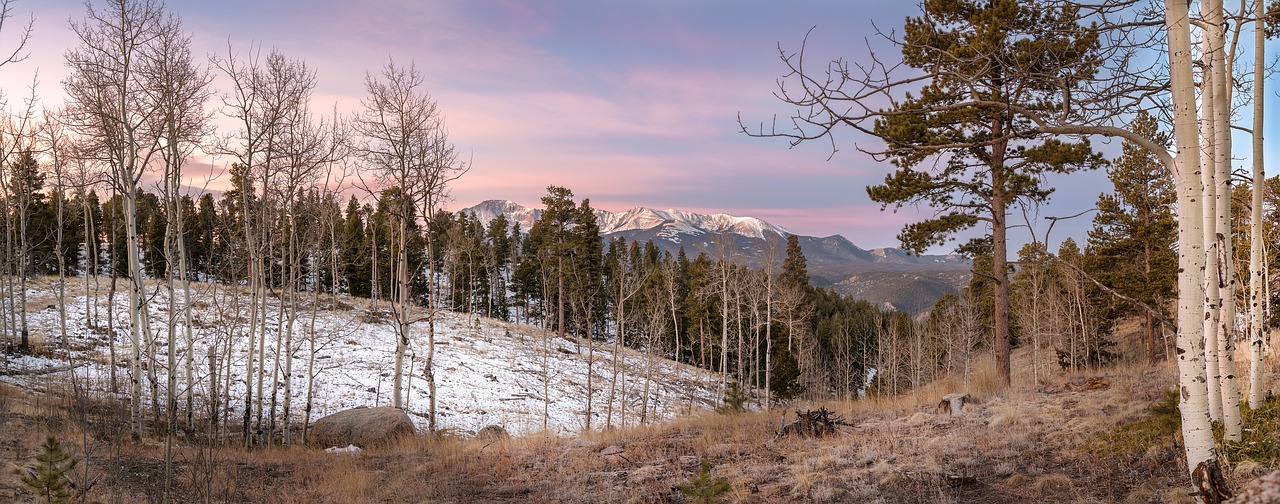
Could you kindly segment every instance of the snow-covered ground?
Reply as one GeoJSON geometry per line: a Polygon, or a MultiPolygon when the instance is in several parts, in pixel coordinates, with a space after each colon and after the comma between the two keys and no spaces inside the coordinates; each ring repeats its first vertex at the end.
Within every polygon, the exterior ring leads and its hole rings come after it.
{"type": "MultiPolygon", "coordinates": [[[[545,410],[547,429],[557,434],[573,434],[584,428],[587,405],[587,343],[560,339],[537,328],[440,311],[436,323],[435,375],[438,394],[438,427],[467,436],[488,425],[502,425],[515,436],[543,430],[545,410]]],[[[389,306],[352,298],[320,299],[312,332],[311,297],[304,295],[304,307],[294,324],[291,425],[301,425],[304,408],[312,333],[315,339],[314,392],[312,420],[350,407],[391,405],[395,329],[386,313],[389,306]]],[[[29,322],[33,339],[51,350],[39,356],[1,357],[0,379],[33,388],[51,376],[78,376],[103,393],[110,389],[109,341],[106,329],[106,281],[93,299],[98,305],[96,325],[87,324],[83,279],[69,280],[66,310],[68,349],[76,368],[68,369],[68,351],[60,348],[61,333],[53,281],[44,278],[28,291],[29,322]]],[[[627,400],[614,402],[612,424],[636,425],[646,405],[648,421],[661,421],[689,411],[711,407],[717,401],[717,377],[696,368],[624,349],[619,356],[620,377],[615,394],[627,400]],[[646,404],[644,398],[646,370],[653,365],[646,404]]],[[[223,286],[193,285],[193,389],[199,403],[208,395],[210,346],[216,351],[222,381],[226,371],[225,351],[230,346],[232,379],[227,414],[235,426],[243,414],[246,380],[246,366],[248,313],[229,307],[247,302],[247,294],[223,286]]],[[[412,325],[412,363],[407,365],[408,411],[421,430],[427,427],[428,396],[423,370],[426,353],[426,322],[412,325]]],[[[595,343],[592,385],[593,428],[605,427],[612,375],[612,344],[595,343]]],[[[164,288],[150,287],[151,330],[157,334],[156,365],[160,398],[164,398],[167,383],[168,295],[164,288]]],[[[119,391],[128,393],[130,344],[126,295],[116,292],[115,337],[119,391]]],[[[276,368],[275,335],[288,333],[275,298],[268,301],[264,408],[271,408],[271,372],[276,368]]],[[[177,314],[179,396],[186,395],[184,327],[180,310],[177,314]]],[[[276,393],[277,411],[283,411],[284,385],[276,393]]],[[[144,394],[150,402],[150,384],[144,375],[144,394]]],[[[282,373],[286,355],[280,353],[278,366],[282,373]]]]}

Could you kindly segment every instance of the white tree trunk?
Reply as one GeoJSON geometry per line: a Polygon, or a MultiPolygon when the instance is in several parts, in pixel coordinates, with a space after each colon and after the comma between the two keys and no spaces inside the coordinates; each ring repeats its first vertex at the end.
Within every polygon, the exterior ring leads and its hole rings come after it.
{"type": "Polygon", "coordinates": [[[130,334],[131,344],[130,376],[132,401],[131,406],[132,434],[135,439],[140,439],[142,434],[142,413],[141,406],[143,399],[141,381],[142,344],[149,339],[150,332],[147,300],[144,291],[139,253],[135,203],[136,199],[136,184],[129,180],[125,184],[123,195],[126,253],[130,277],[129,288],[129,305],[131,320],[130,334]]]}
{"type": "Polygon", "coordinates": [[[1264,96],[1263,92],[1265,55],[1265,40],[1262,28],[1264,7],[1262,0],[1254,0],[1255,17],[1253,107],[1252,147],[1253,169],[1250,263],[1250,346],[1249,405],[1252,409],[1261,407],[1264,393],[1263,376],[1263,355],[1265,324],[1262,307],[1264,302],[1262,282],[1264,264],[1262,258],[1263,239],[1262,204],[1265,179],[1263,160],[1263,140],[1264,96]]]}
{"type": "Polygon", "coordinates": [[[1213,384],[1219,387],[1225,441],[1240,441],[1242,433],[1239,390],[1236,383],[1236,368],[1234,359],[1235,321],[1236,312],[1235,295],[1234,260],[1231,219],[1231,173],[1230,89],[1225,82],[1230,73],[1230,64],[1225,55],[1225,39],[1222,0],[1209,0],[1210,14],[1208,19],[1212,62],[1210,79],[1213,90],[1214,158],[1216,185],[1216,233],[1212,236],[1216,242],[1219,266],[1217,273],[1219,295],[1218,302],[1219,312],[1217,334],[1218,380],[1213,384]]]}
{"type": "Polygon", "coordinates": [[[1192,75],[1192,60],[1189,7],[1183,0],[1165,0],[1165,9],[1171,77],[1172,104],[1176,145],[1175,178],[1178,192],[1179,232],[1179,286],[1177,359],[1179,370],[1180,411],[1187,464],[1192,474],[1203,463],[1212,462],[1216,465],[1217,456],[1208,413],[1207,389],[1204,362],[1204,287],[1205,256],[1202,223],[1204,202],[1202,182],[1199,176],[1199,151],[1194,83],[1192,75]]]}
{"type": "MultiPolygon", "coordinates": [[[[1203,286],[1205,292],[1203,325],[1205,362],[1207,378],[1214,386],[1207,387],[1210,419],[1216,421],[1222,420],[1222,409],[1219,362],[1218,355],[1218,330],[1220,322],[1220,302],[1219,275],[1220,271],[1218,242],[1216,238],[1217,228],[1216,137],[1216,88],[1212,85],[1210,75],[1216,72],[1213,66],[1215,62],[1209,55],[1215,52],[1212,36],[1206,35],[1200,43],[1206,70],[1202,74],[1201,85],[1200,146],[1200,175],[1203,195],[1201,221],[1203,246],[1206,253],[1203,286]]],[[[1201,18],[1208,19],[1211,15],[1210,1],[1201,4],[1201,18]]]]}

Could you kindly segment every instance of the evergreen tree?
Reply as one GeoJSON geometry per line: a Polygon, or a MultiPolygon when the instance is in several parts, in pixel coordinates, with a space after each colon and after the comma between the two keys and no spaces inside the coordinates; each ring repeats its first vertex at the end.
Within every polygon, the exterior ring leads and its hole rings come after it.
{"type": "Polygon", "coordinates": [[[215,262],[215,235],[218,219],[214,200],[211,194],[205,193],[199,199],[195,212],[186,215],[192,215],[187,226],[189,232],[191,245],[188,249],[191,259],[192,273],[198,278],[204,276],[210,276],[216,271],[215,262]]]}
{"type": "Polygon", "coordinates": [[[811,340],[814,290],[809,283],[810,279],[807,269],[807,261],[796,235],[789,235],[787,239],[786,252],[778,282],[781,330],[773,332],[775,338],[773,362],[775,368],[772,373],[770,387],[777,397],[787,398],[799,393],[803,385],[797,381],[805,371],[810,379],[817,379],[813,374],[819,372],[816,347],[811,340]]]}
{"type": "Polygon", "coordinates": [[[997,371],[1006,385],[1010,377],[1010,335],[1008,322],[1007,217],[1014,205],[1033,205],[1047,200],[1052,190],[1044,185],[1044,175],[1094,168],[1104,164],[1085,139],[1073,142],[1044,138],[1031,121],[1005,104],[1050,115],[1066,106],[1062,94],[1080,85],[1097,70],[1098,33],[1078,25],[1076,9],[1010,0],[925,0],[921,17],[908,18],[904,27],[903,64],[927,73],[923,88],[880,113],[871,132],[888,144],[885,156],[899,168],[882,185],[867,187],[871,199],[885,206],[924,204],[937,210],[937,217],[905,226],[899,237],[905,249],[918,253],[945,242],[959,232],[981,224],[989,227],[993,261],[990,269],[978,273],[989,276],[993,286],[997,371]]]}
{"type": "Polygon", "coordinates": [[[1056,266],[1056,274],[1071,314],[1069,326],[1074,350],[1069,352],[1064,349],[1058,351],[1059,364],[1064,369],[1093,368],[1111,363],[1117,357],[1112,351],[1115,343],[1110,339],[1116,317],[1108,309],[1105,315],[1100,314],[1100,308],[1108,307],[1113,299],[1104,296],[1101,290],[1081,273],[1086,259],[1074,240],[1068,237],[1060,246],[1058,253],[1060,261],[1056,266]]]}
{"type": "Polygon", "coordinates": [[[524,258],[516,275],[522,283],[519,290],[531,298],[538,300],[543,314],[552,313],[557,317],[553,325],[562,337],[565,329],[564,311],[568,301],[565,289],[567,266],[566,262],[573,246],[570,237],[570,229],[576,218],[577,211],[572,191],[563,187],[549,186],[547,195],[541,198],[545,209],[532,226],[523,244],[524,258]]]}
{"type": "Polygon", "coordinates": [[[163,213],[160,201],[154,194],[138,191],[137,211],[140,223],[138,227],[141,232],[143,260],[147,274],[156,278],[163,278],[169,273],[167,259],[164,252],[164,241],[167,230],[167,216],[163,213]]]}
{"type": "Polygon", "coordinates": [[[365,230],[365,224],[362,218],[364,212],[355,196],[351,196],[345,211],[345,219],[342,225],[340,251],[339,249],[341,268],[346,286],[346,292],[352,296],[367,297],[371,296],[371,282],[370,257],[365,230]]]}
{"type": "Polygon", "coordinates": [[[709,336],[718,332],[718,326],[713,317],[719,313],[712,308],[716,303],[715,296],[709,295],[714,289],[714,266],[704,251],[700,252],[693,261],[688,261],[684,267],[687,288],[681,303],[681,315],[689,337],[690,362],[704,369],[715,369],[714,358],[716,354],[713,339],[709,336]]]}
{"type": "Polygon", "coordinates": [[[505,320],[510,320],[507,295],[507,274],[511,260],[512,252],[512,239],[508,234],[509,222],[504,215],[500,215],[490,221],[485,232],[486,250],[486,263],[491,279],[490,290],[488,294],[492,307],[487,316],[505,320]]]}
{"type": "Polygon", "coordinates": [[[61,450],[60,445],[56,438],[49,435],[42,446],[43,452],[36,457],[37,463],[33,469],[33,474],[26,475],[21,478],[22,483],[30,488],[47,503],[61,502],[72,496],[69,479],[67,474],[74,470],[78,463],[76,459],[61,450]]]}
{"type": "MultiPolygon", "coordinates": [[[[78,208],[88,207],[88,218],[92,220],[91,232],[84,231],[89,228],[81,217],[82,228],[81,235],[85,242],[84,249],[84,269],[94,275],[99,275],[103,273],[101,256],[102,244],[102,228],[103,222],[102,205],[95,191],[89,191],[83,195],[83,200],[77,203],[78,208]],[[96,261],[99,270],[95,271],[89,270],[96,261]]],[[[83,213],[83,209],[79,213],[83,213]]]]}
{"type": "Polygon", "coordinates": [[[583,337],[591,338],[596,325],[603,325],[606,303],[594,301],[600,294],[603,271],[603,242],[600,236],[600,230],[594,209],[590,205],[590,200],[584,198],[576,210],[569,238],[571,245],[569,249],[568,266],[571,279],[568,283],[571,297],[575,298],[573,319],[583,337]]]}
{"type": "Polygon", "coordinates": [[[807,269],[807,259],[796,235],[788,235],[786,243],[786,254],[779,279],[780,286],[794,288],[808,288],[810,279],[807,269]]]}
{"type": "MultiPolygon", "coordinates": [[[[1149,308],[1165,312],[1165,302],[1175,294],[1177,262],[1175,247],[1177,239],[1177,225],[1173,213],[1177,195],[1162,163],[1148,151],[1129,141],[1122,143],[1122,155],[1106,170],[1114,188],[1113,194],[1100,194],[1089,237],[1086,269],[1102,283],[1145,304],[1143,308],[1126,303],[1122,304],[1125,313],[1141,313],[1145,332],[1144,339],[1149,363],[1154,364],[1156,360],[1155,331],[1156,322],[1149,308]]],[[[1169,144],[1168,135],[1160,131],[1154,118],[1142,111],[1131,126],[1132,130],[1160,145],[1169,144]]]]}

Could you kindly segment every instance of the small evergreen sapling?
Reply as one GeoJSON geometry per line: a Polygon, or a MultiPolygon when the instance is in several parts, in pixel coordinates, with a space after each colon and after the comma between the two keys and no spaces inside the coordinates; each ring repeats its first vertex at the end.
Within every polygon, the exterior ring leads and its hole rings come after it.
{"type": "Polygon", "coordinates": [[[66,474],[75,469],[78,461],[70,455],[62,451],[59,443],[55,437],[49,436],[42,446],[44,452],[36,457],[37,463],[31,470],[29,475],[21,477],[22,482],[34,491],[48,503],[54,503],[63,501],[71,496],[70,481],[66,474]]]}
{"type": "Polygon", "coordinates": [[[715,410],[723,414],[736,413],[744,411],[748,398],[745,392],[737,381],[729,381],[722,400],[722,405],[715,410]]]}
{"type": "Polygon", "coordinates": [[[676,487],[680,492],[692,498],[700,504],[712,504],[716,498],[725,494],[732,488],[725,478],[711,476],[711,463],[704,458],[701,464],[701,469],[698,475],[690,480],[689,483],[676,487]]]}

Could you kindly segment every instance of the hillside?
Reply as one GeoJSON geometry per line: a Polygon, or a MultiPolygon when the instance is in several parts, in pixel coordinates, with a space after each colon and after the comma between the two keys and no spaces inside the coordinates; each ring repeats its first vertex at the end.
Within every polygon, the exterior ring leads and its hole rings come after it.
{"type": "MultiPolygon", "coordinates": [[[[970,277],[968,262],[955,255],[911,255],[894,248],[862,249],[843,236],[815,237],[796,235],[807,260],[811,281],[816,287],[831,288],[842,294],[883,306],[916,314],[928,309],[943,295],[958,293],[970,277]]],[[[726,239],[735,261],[754,267],[761,266],[771,236],[781,244],[783,237],[793,234],[784,228],[753,217],[741,217],[722,214],[701,214],[672,209],[662,210],[638,207],[622,212],[595,210],[604,240],[617,237],[636,242],[652,241],[659,250],[675,255],[682,247],[689,258],[703,252],[714,258],[717,253],[714,243],[719,238],[726,239]]],[[[542,211],[503,200],[489,200],[458,212],[471,214],[486,225],[500,214],[528,231],[542,211]]]]}
{"type": "MultiPolygon", "coordinates": [[[[345,453],[296,448],[249,451],[230,445],[211,450],[199,443],[174,441],[172,499],[179,502],[521,502],[603,503],[608,502],[697,502],[678,487],[723,480],[726,486],[715,502],[1043,503],[1194,503],[1173,431],[1134,427],[1164,422],[1151,406],[1161,403],[1172,384],[1173,365],[1129,365],[1078,374],[1055,373],[1045,359],[1038,379],[1033,375],[1029,349],[1014,351],[1014,388],[996,392],[990,367],[983,365],[968,383],[958,377],[941,380],[901,397],[851,402],[796,403],[768,411],[721,414],[702,412],[663,423],[561,437],[539,434],[509,439],[469,440],[467,436],[417,437],[393,446],[345,453]],[[826,437],[778,436],[779,427],[795,418],[793,410],[826,407],[846,424],[826,437]],[[965,389],[981,401],[954,416],[935,410],[941,394],[965,389]],[[705,462],[711,471],[701,479],[699,466],[705,462]]],[[[15,474],[34,463],[35,447],[47,433],[61,437],[67,450],[83,462],[73,480],[88,484],[91,502],[159,502],[165,494],[164,438],[133,443],[99,423],[78,421],[85,409],[55,392],[48,378],[27,391],[0,384],[1,456],[14,462],[0,478],[0,494],[14,502],[36,502],[32,494],[22,491],[15,474]]],[[[1242,460],[1228,475],[1233,489],[1277,467],[1242,460]]],[[[1272,401],[1268,414],[1280,413],[1280,404],[1272,401]]],[[[98,402],[96,409],[111,409],[111,402],[98,402]]],[[[1268,367],[1274,385],[1275,361],[1268,367]]]]}
{"type": "MultiPolygon", "coordinates": [[[[499,425],[516,435],[542,431],[545,406],[549,431],[563,435],[581,430],[585,418],[588,349],[586,342],[560,339],[538,328],[440,311],[436,329],[435,373],[438,392],[438,427],[466,437],[488,425],[499,425]]],[[[313,419],[357,406],[390,405],[391,369],[395,335],[386,304],[342,296],[336,299],[321,298],[314,321],[315,347],[313,419]]],[[[616,408],[614,422],[634,423],[643,407],[654,421],[714,405],[716,378],[697,369],[660,358],[650,360],[648,355],[623,348],[619,361],[621,377],[618,393],[628,401],[628,408],[616,408]],[[648,401],[641,396],[648,389],[648,401]]],[[[248,315],[224,308],[238,293],[224,286],[196,284],[194,368],[199,376],[194,391],[202,412],[208,395],[209,347],[221,353],[231,344],[236,381],[230,384],[230,402],[221,411],[234,421],[243,411],[245,338],[228,328],[244,325],[248,315]]],[[[109,344],[106,329],[106,284],[96,299],[97,327],[86,326],[86,306],[82,283],[71,282],[67,306],[68,340],[76,378],[86,379],[91,393],[124,399],[126,395],[110,393],[109,344]]],[[[3,357],[2,380],[27,389],[39,389],[50,379],[71,379],[66,353],[49,349],[38,356],[3,357]]],[[[52,279],[39,279],[28,290],[32,339],[40,346],[56,343],[60,334],[52,279]]],[[[425,356],[425,322],[414,326],[407,411],[421,430],[427,426],[427,384],[422,372],[425,356]]],[[[308,305],[298,320],[294,343],[292,424],[300,426],[305,400],[311,317],[308,305]]],[[[605,425],[604,406],[612,375],[612,347],[596,341],[593,355],[594,422],[605,425]]],[[[128,322],[125,295],[116,294],[117,390],[127,391],[127,333],[119,328],[128,322]]],[[[154,328],[161,330],[167,309],[167,293],[160,288],[150,302],[154,328]]],[[[160,394],[165,394],[167,347],[159,341],[157,368],[160,394]]],[[[268,328],[267,356],[275,355],[275,323],[268,328]]],[[[274,313],[279,306],[271,299],[267,310],[274,313]]],[[[283,403],[283,387],[272,399],[283,403]]]]}

